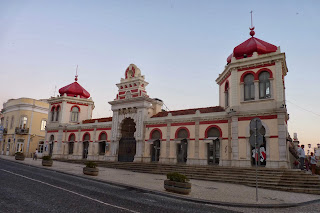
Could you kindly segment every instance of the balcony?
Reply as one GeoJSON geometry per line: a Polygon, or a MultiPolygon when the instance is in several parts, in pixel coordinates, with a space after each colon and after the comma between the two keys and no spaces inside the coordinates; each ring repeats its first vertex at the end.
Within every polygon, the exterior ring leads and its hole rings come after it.
{"type": "Polygon", "coordinates": [[[29,133],[29,128],[22,128],[16,127],[15,129],[15,133],[20,135],[24,135],[29,133]]]}

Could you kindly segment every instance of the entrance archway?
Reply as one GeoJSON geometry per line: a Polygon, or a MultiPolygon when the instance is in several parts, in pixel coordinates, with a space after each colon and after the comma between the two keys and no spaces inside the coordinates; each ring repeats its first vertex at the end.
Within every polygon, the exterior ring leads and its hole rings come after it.
{"type": "Polygon", "coordinates": [[[87,159],[88,155],[88,151],[90,139],[90,135],[89,133],[85,133],[85,135],[83,137],[83,159],[87,159]]]}
{"type": "Polygon", "coordinates": [[[188,143],[187,139],[189,138],[189,133],[187,129],[186,128],[182,128],[177,131],[177,137],[180,141],[181,142],[177,144],[177,163],[185,163],[187,162],[188,150],[188,143]]]}
{"type": "MultiPolygon", "coordinates": [[[[265,139],[266,130],[264,126],[262,126],[261,130],[260,128],[260,133],[263,137],[263,144],[257,149],[257,153],[260,153],[260,157],[258,159],[258,166],[266,166],[266,137],[265,139]]],[[[255,147],[251,146],[251,162],[254,167],[255,165],[255,147]]],[[[253,134],[254,134],[254,132],[250,130],[250,135],[253,134]]]]}
{"type": "Polygon", "coordinates": [[[162,138],[161,136],[161,132],[158,130],[154,130],[153,132],[152,130],[151,136],[151,140],[153,140],[153,143],[149,146],[151,146],[151,161],[153,162],[157,162],[159,161],[160,153],[160,139],[162,138]]]}
{"type": "Polygon", "coordinates": [[[133,162],[135,154],[136,154],[136,141],[134,135],[134,134],[136,130],[136,125],[133,119],[131,118],[127,118],[123,120],[121,131],[122,137],[119,142],[118,161],[123,162],[133,162]]]}
{"type": "Polygon", "coordinates": [[[52,156],[53,152],[54,140],[54,135],[52,135],[50,136],[49,145],[49,156],[52,156]]]}
{"type": "Polygon", "coordinates": [[[207,143],[207,160],[209,165],[218,165],[220,160],[220,142],[219,138],[221,137],[221,133],[219,129],[216,127],[209,127],[206,131],[206,139],[211,142],[207,143]]]}

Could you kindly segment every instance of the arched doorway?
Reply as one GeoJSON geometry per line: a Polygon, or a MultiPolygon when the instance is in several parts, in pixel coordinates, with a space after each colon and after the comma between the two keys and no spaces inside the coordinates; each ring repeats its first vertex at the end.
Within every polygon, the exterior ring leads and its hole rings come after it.
{"type": "Polygon", "coordinates": [[[220,141],[219,139],[221,135],[219,129],[215,127],[210,127],[206,132],[207,141],[208,140],[211,142],[207,143],[207,156],[208,164],[211,165],[217,165],[219,164],[220,156],[220,141]]]}
{"type": "Polygon", "coordinates": [[[136,154],[136,141],[134,137],[134,133],[136,130],[136,125],[133,119],[129,118],[127,118],[123,120],[121,131],[122,137],[119,142],[118,161],[123,162],[133,162],[135,154],[136,154]]]}
{"type": "Polygon", "coordinates": [[[54,135],[52,135],[50,136],[49,145],[49,156],[52,156],[53,152],[54,140],[54,135]]]}
{"type": "Polygon", "coordinates": [[[83,138],[83,159],[87,159],[88,155],[88,151],[90,139],[90,135],[89,133],[85,133],[84,137],[83,138]]]}
{"type": "Polygon", "coordinates": [[[181,142],[177,144],[177,163],[185,163],[187,162],[188,148],[188,143],[187,139],[189,138],[189,131],[188,133],[187,129],[183,128],[183,129],[178,130],[177,135],[177,137],[180,141],[181,142]]]}
{"type": "MultiPolygon", "coordinates": [[[[264,126],[262,126],[261,130],[260,128],[260,133],[263,137],[263,144],[257,149],[257,153],[260,153],[260,157],[257,163],[259,167],[260,166],[266,166],[266,139],[265,137],[266,131],[264,126]]],[[[251,146],[251,162],[254,167],[255,165],[255,147],[253,146],[251,146]]],[[[250,130],[250,135],[253,134],[254,134],[254,132],[250,130]]]]}
{"type": "Polygon", "coordinates": [[[151,161],[153,162],[157,162],[159,161],[160,153],[160,146],[161,132],[158,130],[154,130],[153,132],[152,130],[151,136],[151,140],[154,142],[150,145],[151,147],[151,161]]]}

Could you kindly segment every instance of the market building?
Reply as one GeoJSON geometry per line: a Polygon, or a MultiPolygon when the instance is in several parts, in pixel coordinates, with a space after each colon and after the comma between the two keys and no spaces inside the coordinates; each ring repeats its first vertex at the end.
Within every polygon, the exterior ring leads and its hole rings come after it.
{"type": "Polygon", "coordinates": [[[49,104],[44,100],[37,100],[29,98],[20,98],[18,99],[11,99],[3,104],[1,125],[3,126],[3,137],[0,143],[0,154],[5,155],[13,155],[17,152],[23,152],[27,157],[31,157],[37,148],[38,149],[40,158],[45,147],[44,145],[45,137],[45,129],[47,121],[49,108],[49,104]]]}
{"type": "Polygon", "coordinates": [[[250,129],[249,124],[252,119],[258,117],[262,120],[262,127],[260,132],[263,136],[259,165],[271,168],[290,168],[290,154],[287,139],[288,133],[287,126],[288,116],[285,98],[285,77],[288,72],[285,55],[278,47],[254,37],[254,28],[251,28],[250,38],[234,48],[232,53],[227,59],[227,64],[215,81],[219,86],[219,106],[171,111],[163,111],[161,99],[149,97],[146,88],[148,84],[137,65],[130,64],[117,86],[118,90],[115,99],[109,102],[114,115],[108,118],[92,119],[92,111],[94,107],[94,103],[90,95],[77,81],[77,75],[75,82],[64,87],[59,90],[60,96],[49,98],[50,109],[46,135],[46,143],[48,147],[48,153],[55,158],[134,162],[157,162],[165,164],[213,165],[243,167],[250,167],[255,164],[253,156],[255,149],[249,144],[249,138],[253,133],[250,129]]]}

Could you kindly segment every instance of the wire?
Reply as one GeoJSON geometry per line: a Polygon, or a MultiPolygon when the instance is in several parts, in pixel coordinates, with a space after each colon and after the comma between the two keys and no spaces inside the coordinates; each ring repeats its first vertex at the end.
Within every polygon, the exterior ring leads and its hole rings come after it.
{"type": "Polygon", "coordinates": [[[311,111],[299,106],[292,102],[288,100],[285,100],[288,102],[303,110],[318,116],[320,117],[320,114],[314,113],[316,112],[311,111]]]}

